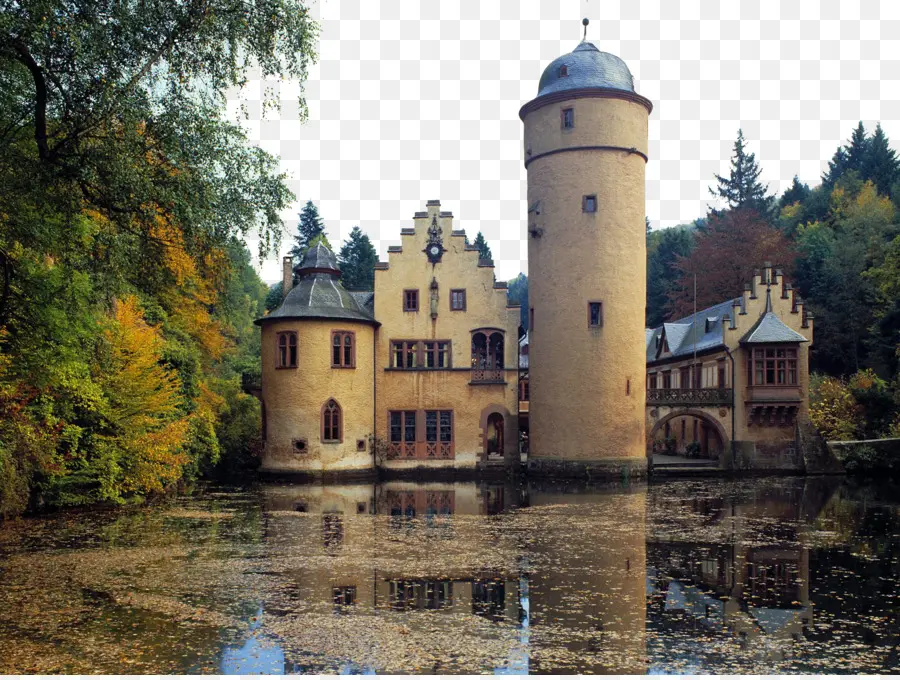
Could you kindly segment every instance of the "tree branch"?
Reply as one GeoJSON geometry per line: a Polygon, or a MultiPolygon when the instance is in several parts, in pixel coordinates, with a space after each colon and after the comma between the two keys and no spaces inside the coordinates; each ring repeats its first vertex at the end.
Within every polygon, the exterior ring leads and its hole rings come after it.
{"type": "Polygon", "coordinates": [[[52,155],[49,148],[47,133],[47,88],[43,70],[36,62],[25,44],[20,39],[15,38],[10,43],[18,59],[30,72],[35,84],[35,108],[34,112],[35,124],[35,140],[38,146],[39,158],[46,163],[52,160],[52,155]]]}

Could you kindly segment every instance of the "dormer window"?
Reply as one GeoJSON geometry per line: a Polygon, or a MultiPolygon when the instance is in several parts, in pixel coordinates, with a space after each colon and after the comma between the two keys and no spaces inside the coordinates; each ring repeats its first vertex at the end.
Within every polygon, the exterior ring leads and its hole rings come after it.
{"type": "Polygon", "coordinates": [[[559,77],[567,77],[568,75],[568,69],[567,65],[561,65],[559,68],[559,77]]]}

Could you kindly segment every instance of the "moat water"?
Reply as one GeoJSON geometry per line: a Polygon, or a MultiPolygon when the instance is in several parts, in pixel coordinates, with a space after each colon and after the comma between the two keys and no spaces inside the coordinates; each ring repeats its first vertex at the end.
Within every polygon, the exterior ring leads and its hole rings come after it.
{"type": "Polygon", "coordinates": [[[856,486],[839,479],[775,479],[680,481],[626,488],[587,489],[532,485],[385,483],[381,485],[209,487],[152,506],[50,515],[0,524],[0,673],[118,673],[137,674],[334,672],[365,673],[887,673],[900,671],[900,496],[892,489],[856,486]]]}

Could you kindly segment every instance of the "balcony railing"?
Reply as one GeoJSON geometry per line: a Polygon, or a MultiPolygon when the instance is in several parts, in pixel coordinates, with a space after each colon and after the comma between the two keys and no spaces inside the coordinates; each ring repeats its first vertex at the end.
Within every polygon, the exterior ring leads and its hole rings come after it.
{"type": "Polygon", "coordinates": [[[732,402],[732,388],[707,388],[685,389],[661,388],[652,388],[647,390],[647,404],[652,405],[679,406],[730,406],[732,402]]]}
{"type": "Polygon", "coordinates": [[[501,368],[472,368],[471,383],[484,383],[488,384],[495,383],[501,383],[505,382],[505,370],[501,368]]]}

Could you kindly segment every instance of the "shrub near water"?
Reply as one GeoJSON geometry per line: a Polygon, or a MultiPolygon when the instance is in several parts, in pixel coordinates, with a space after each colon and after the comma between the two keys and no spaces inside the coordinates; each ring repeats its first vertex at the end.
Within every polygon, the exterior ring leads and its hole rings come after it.
{"type": "Polygon", "coordinates": [[[855,439],[862,429],[863,413],[847,384],[838,378],[813,374],[810,380],[810,419],[825,439],[829,441],[843,441],[855,439]]]}

